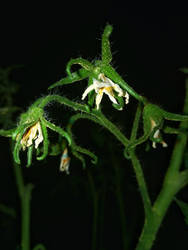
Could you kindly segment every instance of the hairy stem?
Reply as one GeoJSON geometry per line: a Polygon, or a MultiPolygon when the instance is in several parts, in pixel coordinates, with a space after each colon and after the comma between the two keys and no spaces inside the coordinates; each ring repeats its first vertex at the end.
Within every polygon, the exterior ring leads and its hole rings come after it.
{"type": "MultiPolygon", "coordinates": [[[[187,139],[187,135],[182,133],[177,136],[177,138],[172,154],[171,159],[163,184],[162,188],[154,204],[152,209],[152,213],[148,216],[146,218],[144,226],[136,250],[147,250],[151,249],[163,219],[175,195],[181,188],[185,186],[186,182],[185,177],[187,176],[187,172],[181,172],[179,171],[182,161],[187,139]]],[[[187,114],[188,112],[188,79],[186,82],[186,92],[184,109],[184,113],[187,114]]],[[[188,122],[184,121],[180,123],[180,128],[188,128],[188,122]]]]}
{"type": "MultiPolygon", "coordinates": [[[[80,111],[88,114],[94,117],[96,122],[99,123],[109,130],[124,146],[127,146],[129,144],[129,140],[123,135],[119,129],[102,114],[102,112],[94,109],[91,111],[87,105],[83,105],[72,101],[67,98],[56,95],[51,95],[44,97],[40,104],[40,108],[44,108],[49,102],[54,101],[59,102],[57,103],[63,104],[72,108],[76,111],[80,111]]],[[[91,118],[91,120],[95,120],[93,119],[91,118]]]]}
{"type": "Polygon", "coordinates": [[[30,203],[33,186],[30,182],[29,184],[25,185],[24,189],[24,193],[21,199],[22,222],[21,224],[22,228],[21,232],[22,234],[21,245],[24,250],[30,250],[30,203]]]}
{"type": "Polygon", "coordinates": [[[116,165],[115,164],[115,159],[113,163],[115,171],[116,185],[116,192],[117,200],[119,207],[120,216],[121,222],[121,229],[122,233],[123,249],[125,250],[129,249],[129,242],[130,244],[129,236],[127,230],[127,222],[125,212],[125,208],[123,196],[121,188],[121,175],[119,167],[116,165]]]}
{"type": "MultiPolygon", "coordinates": [[[[150,214],[151,212],[151,203],[148,192],[147,186],[145,181],[143,171],[140,162],[137,157],[133,148],[131,151],[130,149],[130,156],[133,167],[136,174],[136,177],[137,181],[143,201],[145,214],[146,216],[150,214]]],[[[136,139],[139,122],[141,114],[141,103],[139,103],[137,109],[135,116],[135,118],[133,124],[133,128],[132,128],[130,141],[132,142],[136,139]]]]}
{"type": "MultiPolygon", "coordinates": [[[[26,185],[24,184],[24,180],[21,168],[20,164],[19,166],[13,159],[13,167],[16,183],[20,200],[21,210],[21,245],[22,249],[26,250],[30,250],[30,202],[31,198],[32,190],[34,186],[30,183],[26,185]]],[[[11,143],[11,147],[13,146],[11,143]]]]}
{"type": "Polygon", "coordinates": [[[26,250],[30,250],[30,205],[31,195],[33,187],[33,185],[31,184],[24,185],[23,175],[22,174],[21,170],[21,166],[17,164],[13,161],[14,166],[14,170],[18,192],[20,200],[21,206],[21,245],[22,249],[26,250]]]}
{"type": "Polygon", "coordinates": [[[127,146],[129,143],[129,141],[116,126],[103,115],[100,111],[94,110],[93,109],[93,114],[95,114],[98,119],[99,119],[103,126],[109,130],[124,146],[127,146]]]}
{"type": "Polygon", "coordinates": [[[3,136],[8,137],[12,137],[12,133],[13,133],[15,129],[6,130],[0,129],[0,135],[3,136]]]}
{"type": "Polygon", "coordinates": [[[146,217],[150,215],[151,211],[151,203],[148,192],[147,186],[145,181],[144,176],[140,162],[136,156],[134,150],[130,150],[130,154],[131,160],[134,170],[136,174],[136,178],[138,183],[139,188],[142,198],[144,206],[144,209],[146,217]]]}
{"type": "Polygon", "coordinates": [[[97,228],[99,207],[99,203],[98,194],[95,187],[94,181],[92,176],[88,171],[88,177],[91,190],[92,197],[93,201],[93,215],[92,232],[92,245],[91,249],[94,250],[98,249],[97,248],[97,228]]]}

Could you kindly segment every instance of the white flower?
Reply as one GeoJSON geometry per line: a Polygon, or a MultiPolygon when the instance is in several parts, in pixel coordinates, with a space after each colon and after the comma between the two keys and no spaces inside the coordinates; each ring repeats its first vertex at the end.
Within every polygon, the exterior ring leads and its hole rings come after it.
{"type": "MultiPolygon", "coordinates": [[[[154,139],[158,139],[162,136],[160,136],[160,131],[161,130],[157,129],[154,134],[153,137],[154,139]]],[[[164,141],[159,142],[161,143],[163,147],[168,147],[167,143],[164,141]]],[[[156,148],[156,142],[153,142],[152,145],[153,148],[156,148]]]]}
{"type": "Polygon", "coordinates": [[[118,84],[116,84],[109,79],[110,78],[105,77],[105,75],[101,73],[100,75],[99,73],[99,80],[93,79],[93,84],[88,87],[84,92],[82,96],[82,99],[83,101],[90,91],[91,92],[93,89],[97,93],[96,98],[96,106],[98,110],[103,96],[103,93],[107,94],[109,98],[114,104],[118,104],[114,96],[114,91],[116,91],[117,92],[119,97],[125,97],[125,103],[128,104],[129,102],[129,95],[126,91],[124,94],[124,91],[120,88],[118,84]]]}
{"type": "Polygon", "coordinates": [[[60,164],[60,168],[59,166],[60,171],[65,171],[68,175],[69,173],[69,167],[71,158],[68,156],[68,150],[69,149],[65,148],[62,154],[60,164]]]}
{"type": "Polygon", "coordinates": [[[24,151],[26,148],[27,147],[31,146],[33,143],[33,139],[35,142],[35,148],[38,148],[39,144],[43,141],[43,136],[41,127],[40,122],[35,123],[33,126],[32,126],[27,129],[23,136],[21,140],[21,144],[24,151]]]}
{"type": "MultiPolygon", "coordinates": [[[[161,138],[160,131],[158,128],[153,135],[153,138],[156,139],[160,139],[161,138]]],[[[151,120],[152,128],[152,130],[157,126],[154,120],[151,120]]],[[[166,142],[162,140],[162,141],[159,142],[161,143],[163,147],[168,147],[168,146],[166,142]]],[[[156,148],[156,142],[152,142],[152,147],[155,148],[156,148]]]]}

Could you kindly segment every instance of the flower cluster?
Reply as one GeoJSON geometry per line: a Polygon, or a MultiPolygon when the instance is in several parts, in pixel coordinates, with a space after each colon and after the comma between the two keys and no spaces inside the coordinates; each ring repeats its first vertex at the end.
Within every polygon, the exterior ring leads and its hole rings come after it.
{"type": "Polygon", "coordinates": [[[47,128],[52,130],[57,133],[68,141],[69,145],[71,144],[71,140],[67,132],[61,128],[52,123],[45,118],[44,115],[43,107],[41,107],[42,103],[45,99],[45,97],[39,100],[38,100],[29,108],[27,112],[23,113],[20,117],[20,121],[17,127],[12,133],[12,138],[16,141],[13,152],[14,158],[16,163],[20,164],[20,160],[19,153],[21,149],[24,151],[28,148],[28,159],[27,166],[31,166],[32,160],[33,148],[37,149],[37,154],[41,152],[43,153],[37,156],[37,160],[41,160],[45,159],[48,154],[50,141],[49,143],[47,128]],[[38,149],[41,143],[43,145],[42,149],[38,149]]]}
{"type": "MultiPolygon", "coordinates": [[[[27,166],[31,165],[33,149],[36,149],[37,153],[37,160],[44,160],[48,154],[50,142],[49,142],[47,129],[50,129],[59,134],[60,137],[65,138],[68,143],[71,147],[72,152],[77,158],[81,160],[84,166],[85,162],[80,153],[88,155],[96,161],[96,156],[88,150],[76,145],[71,134],[71,129],[69,129],[69,133],[60,127],[47,120],[44,115],[44,107],[51,101],[57,101],[70,107],[77,111],[78,110],[85,113],[86,117],[106,127],[122,141],[124,146],[128,149],[133,148],[149,139],[152,141],[152,147],[156,149],[156,143],[161,143],[163,147],[167,147],[167,143],[162,138],[161,131],[165,119],[170,120],[179,121],[188,120],[188,116],[184,116],[167,112],[156,105],[151,104],[128,85],[121,77],[111,65],[112,56],[109,39],[112,31],[112,26],[107,24],[102,35],[102,43],[101,60],[96,60],[92,63],[82,58],[71,59],[67,64],[66,68],[67,76],[48,88],[54,88],[54,87],[81,81],[81,80],[88,79],[88,85],[81,97],[82,100],[88,99],[88,104],[82,104],[74,102],[64,97],[56,95],[39,98],[25,113],[21,114],[19,123],[17,127],[9,131],[0,130],[0,134],[6,136],[11,136],[15,143],[13,153],[16,163],[20,164],[20,160],[19,153],[22,148],[23,151],[28,150],[27,159],[28,159],[27,166]],[[144,134],[139,138],[132,140],[128,140],[113,124],[108,121],[108,125],[104,124],[105,119],[101,111],[100,112],[103,95],[106,94],[112,103],[112,106],[118,110],[123,110],[124,105],[128,104],[130,95],[138,100],[142,104],[143,110],[143,126],[144,134]],[[71,72],[71,68],[75,63],[82,67],[77,72],[71,72]],[[113,132],[115,128],[117,133],[113,132]]],[[[61,148],[62,158],[61,156],[60,170],[69,173],[70,158],[68,155],[68,150],[67,145],[61,148]]]]}

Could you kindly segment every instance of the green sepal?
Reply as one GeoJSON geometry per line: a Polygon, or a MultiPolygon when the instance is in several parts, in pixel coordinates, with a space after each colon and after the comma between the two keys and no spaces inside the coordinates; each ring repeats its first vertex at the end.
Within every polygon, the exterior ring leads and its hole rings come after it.
{"type": "Polygon", "coordinates": [[[50,122],[43,118],[42,119],[42,120],[45,126],[56,132],[61,135],[61,136],[66,138],[69,144],[70,146],[72,142],[70,135],[65,131],[61,128],[50,122]]]}
{"type": "Polygon", "coordinates": [[[74,143],[73,147],[72,145],[73,151],[76,151],[83,154],[87,155],[92,158],[91,162],[96,165],[98,160],[97,156],[93,153],[87,149],[86,149],[82,147],[78,146],[74,143]]]}
{"type": "MultiPolygon", "coordinates": [[[[90,107],[94,107],[93,106],[95,99],[96,95],[95,91],[92,91],[88,93],[88,104],[90,107]]],[[[93,77],[89,77],[88,83],[88,87],[89,86],[93,84],[93,77]]]]}
{"type": "Polygon", "coordinates": [[[43,136],[43,153],[42,155],[37,157],[37,160],[43,160],[47,157],[48,153],[49,142],[48,138],[48,134],[47,129],[43,121],[43,119],[41,119],[40,122],[42,132],[43,136]]]}
{"type": "Polygon", "coordinates": [[[111,62],[112,58],[111,50],[110,45],[109,38],[110,34],[111,36],[112,30],[113,29],[111,25],[106,25],[106,26],[103,33],[102,38],[102,62],[105,64],[109,64],[111,62]]]}
{"type": "Polygon", "coordinates": [[[27,148],[27,165],[25,166],[30,167],[32,163],[32,159],[33,147],[34,147],[33,144],[27,148]]]}
{"type": "Polygon", "coordinates": [[[76,72],[71,73],[71,76],[68,76],[51,85],[51,86],[47,88],[50,89],[51,89],[55,87],[64,85],[73,83],[79,81],[80,81],[88,77],[89,76],[89,72],[83,68],[81,69],[76,72]]]}
{"type": "Polygon", "coordinates": [[[111,65],[107,65],[103,66],[102,64],[101,69],[101,70],[104,74],[104,75],[110,79],[115,83],[119,85],[122,89],[126,91],[132,96],[138,100],[144,103],[145,102],[145,98],[139,95],[133,88],[128,85],[128,83],[123,80],[123,79],[115,70],[111,65]]]}
{"type": "Polygon", "coordinates": [[[86,165],[84,157],[76,151],[72,150],[72,154],[79,160],[81,161],[83,169],[87,168],[86,167],[86,165]]]}
{"type": "Polygon", "coordinates": [[[13,157],[16,163],[18,164],[22,163],[20,161],[19,153],[22,147],[21,142],[21,140],[25,132],[23,129],[18,135],[17,141],[15,143],[13,151],[13,157]]]}
{"type": "Polygon", "coordinates": [[[71,69],[72,65],[77,64],[78,64],[83,67],[86,71],[91,72],[95,71],[94,70],[94,67],[90,62],[85,59],[81,58],[75,58],[77,59],[72,59],[68,62],[66,67],[66,71],[68,75],[68,76],[72,77],[71,69]]]}
{"type": "Polygon", "coordinates": [[[112,106],[119,111],[121,111],[124,107],[124,102],[125,104],[124,99],[124,98],[117,95],[115,95],[115,97],[118,101],[118,104],[113,103],[112,106]]]}

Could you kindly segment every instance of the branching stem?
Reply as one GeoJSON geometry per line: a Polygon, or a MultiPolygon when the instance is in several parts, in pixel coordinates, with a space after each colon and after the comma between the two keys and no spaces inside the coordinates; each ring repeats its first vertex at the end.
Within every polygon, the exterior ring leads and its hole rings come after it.
{"type": "MultiPolygon", "coordinates": [[[[151,249],[163,219],[174,197],[187,183],[186,177],[188,176],[187,171],[180,172],[180,167],[182,162],[183,156],[182,158],[184,152],[187,140],[187,135],[184,133],[182,133],[177,136],[177,140],[174,147],[172,154],[171,159],[163,184],[162,188],[152,208],[152,213],[148,216],[146,216],[145,222],[136,250],[147,250],[151,249]]],[[[186,92],[184,109],[184,113],[187,114],[188,112],[188,79],[186,82],[186,92]]],[[[188,122],[183,120],[180,124],[180,128],[188,129],[188,122]]]]}

